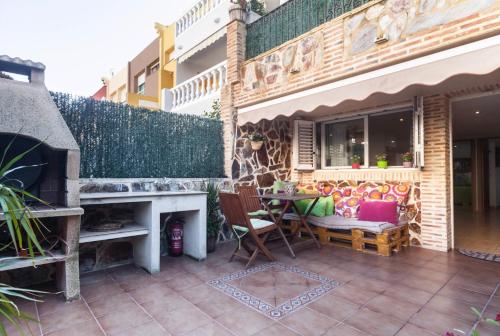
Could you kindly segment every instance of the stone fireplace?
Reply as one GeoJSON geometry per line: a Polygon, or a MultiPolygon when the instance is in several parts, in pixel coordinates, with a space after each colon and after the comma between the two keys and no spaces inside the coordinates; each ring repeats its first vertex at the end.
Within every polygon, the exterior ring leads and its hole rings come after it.
{"type": "MultiPolygon", "coordinates": [[[[56,222],[55,228],[51,235],[57,235],[61,243],[60,248],[48,252],[46,256],[38,256],[33,260],[24,260],[8,261],[0,256],[0,271],[9,271],[36,265],[55,264],[57,284],[68,300],[79,298],[78,244],[80,225],[80,216],[83,212],[79,198],[79,174],[80,154],[79,147],[44,84],[44,74],[45,68],[43,64],[0,55],[0,71],[14,75],[14,79],[24,75],[28,81],[5,78],[0,78],[0,153],[4,153],[5,148],[11,144],[7,153],[7,159],[34,147],[16,166],[30,166],[13,172],[9,180],[18,187],[22,187],[51,205],[49,207],[31,199],[29,205],[33,214],[43,222],[56,222]]],[[[0,211],[0,222],[4,218],[0,211]]]]}

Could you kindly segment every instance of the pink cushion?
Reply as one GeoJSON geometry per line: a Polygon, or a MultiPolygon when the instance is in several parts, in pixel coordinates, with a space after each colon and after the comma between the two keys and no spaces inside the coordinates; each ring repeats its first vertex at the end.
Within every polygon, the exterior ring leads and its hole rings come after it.
{"type": "Polygon", "coordinates": [[[398,224],[398,205],[397,201],[388,202],[386,201],[367,201],[361,203],[358,214],[358,219],[362,221],[387,222],[396,225],[398,224]]]}

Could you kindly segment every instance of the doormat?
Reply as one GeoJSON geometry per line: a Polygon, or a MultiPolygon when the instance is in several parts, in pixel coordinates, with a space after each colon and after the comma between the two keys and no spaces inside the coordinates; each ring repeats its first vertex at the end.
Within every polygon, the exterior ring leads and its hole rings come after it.
{"type": "Polygon", "coordinates": [[[277,320],[315,301],[340,285],[339,282],[313,272],[303,270],[296,266],[290,266],[277,262],[272,262],[222,276],[208,282],[209,285],[247,306],[272,319],[277,320]]]}
{"type": "Polygon", "coordinates": [[[496,262],[500,262],[500,256],[499,254],[495,254],[483,252],[474,251],[470,250],[461,249],[457,250],[462,254],[471,257],[483,260],[496,262]]]}

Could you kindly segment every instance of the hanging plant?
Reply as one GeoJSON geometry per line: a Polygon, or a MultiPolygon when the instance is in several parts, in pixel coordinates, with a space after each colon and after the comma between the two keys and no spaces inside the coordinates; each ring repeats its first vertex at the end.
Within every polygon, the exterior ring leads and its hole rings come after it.
{"type": "Polygon", "coordinates": [[[267,140],[265,136],[260,133],[256,132],[253,133],[247,136],[247,139],[250,140],[251,144],[252,150],[257,151],[261,149],[265,141],[267,140]]]}

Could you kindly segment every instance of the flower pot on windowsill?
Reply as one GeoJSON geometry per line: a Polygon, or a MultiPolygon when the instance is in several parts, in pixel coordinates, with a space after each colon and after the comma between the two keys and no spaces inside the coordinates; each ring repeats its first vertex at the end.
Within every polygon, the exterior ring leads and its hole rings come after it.
{"type": "Polygon", "coordinates": [[[403,167],[406,168],[413,168],[413,162],[409,161],[405,161],[404,163],[403,161],[403,167]]]}
{"type": "Polygon", "coordinates": [[[361,165],[360,167],[360,163],[352,163],[352,169],[360,169],[361,165]]]}
{"type": "Polygon", "coordinates": [[[386,161],[380,160],[382,161],[377,161],[377,167],[383,169],[387,169],[388,167],[388,161],[384,160],[386,161]]]}
{"type": "Polygon", "coordinates": [[[261,149],[263,145],[264,141],[251,141],[251,146],[252,150],[257,151],[261,149]]]}

